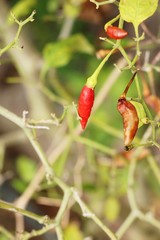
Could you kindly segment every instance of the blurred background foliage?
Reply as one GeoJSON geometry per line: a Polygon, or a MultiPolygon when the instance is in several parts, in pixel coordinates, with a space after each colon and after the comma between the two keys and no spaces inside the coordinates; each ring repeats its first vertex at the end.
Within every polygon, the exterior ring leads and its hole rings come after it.
{"type": "MultiPolygon", "coordinates": [[[[77,103],[80,91],[87,79],[97,67],[100,61],[96,56],[96,50],[112,48],[98,38],[106,36],[103,28],[105,23],[117,15],[117,8],[112,4],[103,6],[96,10],[95,5],[86,0],[2,0],[0,4],[0,39],[1,49],[14,38],[16,27],[14,22],[8,21],[11,10],[18,19],[25,19],[34,9],[36,10],[35,21],[26,25],[23,29],[17,47],[1,57],[0,76],[0,99],[1,105],[9,109],[21,117],[24,110],[29,110],[29,117],[36,120],[50,118],[50,113],[55,113],[59,118],[63,112],[63,106],[70,106],[64,119],[60,126],[51,126],[49,131],[45,130],[38,130],[35,134],[48,156],[58,147],[66,136],[71,135],[79,123],[72,102],[77,103]]],[[[76,187],[81,193],[84,200],[100,219],[114,230],[122,223],[130,211],[126,195],[128,168],[129,161],[132,161],[132,151],[126,154],[123,150],[123,132],[121,118],[116,109],[117,101],[131,75],[129,70],[117,75],[117,79],[91,118],[85,131],[82,136],[115,151],[110,155],[105,152],[95,148],[90,144],[84,144],[75,138],[68,140],[67,146],[54,162],[53,167],[56,173],[67,183],[76,187]]],[[[1,171],[0,180],[1,187],[0,194],[1,199],[10,202],[15,201],[24,191],[35,175],[40,165],[38,158],[20,130],[4,118],[0,117],[1,122],[0,129],[0,167],[1,171]]],[[[153,211],[155,216],[160,219],[160,194],[159,185],[146,162],[146,157],[151,154],[160,165],[159,153],[156,149],[142,150],[136,173],[136,198],[143,210],[153,211]]],[[[93,222],[82,217],[78,206],[74,205],[67,213],[63,222],[65,240],[98,239],[108,239],[93,222]]],[[[31,198],[27,208],[34,212],[54,217],[61,202],[62,194],[56,186],[48,187],[44,179],[36,193],[31,198]]],[[[151,239],[160,239],[160,232],[149,225],[142,223],[136,223],[125,235],[123,239],[151,239]]],[[[106,83],[108,78],[116,68],[113,64],[123,60],[117,51],[109,60],[101,72],[96,90],[96,96],[106,83]]],[[[0,211],[0,224],[13,232],[15,231],[15,220],[11,213],[0,211]]],[[[160,32],[160,25],[157,24],[160,20],[159,11],[145,23],[157,37],[160,32]]],[[[146,42],[143,46],[142,62],[147,48],[152,57],[158,49],[158,45],[146,42]]],[[[123,42],[127,48],[134,44],[132,39],[134,35],[132,26],[125,24],[130,36],[123,42]]],[[[32,221],[25,219],[25,229],[29,231],[38,228],[32,221]]],[[[55,239],[53,231],[35,239],[55,239]]],[[[136,97],[135,84],[129,91],[129,96],[136,97]]],[[[160,87],[158,74],[154,72],[157,89],[160,87]]],[[[145,130],[145,126],[139,131],[137,139],[141,137],[145,130]]],[[[4,234],[0,234],[0,239],[7,239],[4,234]]]]}

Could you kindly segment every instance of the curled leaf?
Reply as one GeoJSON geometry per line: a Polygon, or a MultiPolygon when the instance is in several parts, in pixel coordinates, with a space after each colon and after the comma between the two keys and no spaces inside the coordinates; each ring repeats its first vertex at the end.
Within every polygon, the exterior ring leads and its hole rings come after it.
{"type": "Polygon", "coordinates": [[[146,113],[142,104],[138,102],[134,101],[130,101],[134,106],[136,109],[138,115],[139,121],[138,128],[140,128],[144,123],[140,120],[146,118],[146,113]]]}

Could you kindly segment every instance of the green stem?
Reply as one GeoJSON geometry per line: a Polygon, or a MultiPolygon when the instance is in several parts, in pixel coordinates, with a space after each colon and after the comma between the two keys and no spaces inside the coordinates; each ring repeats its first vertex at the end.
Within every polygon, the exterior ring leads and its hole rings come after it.
{"type": "Polygon", "coordinates": [[[133,158],[129,167],[128,180],[128,186],[127,190],[128,200],[130,204],[130,206],[133,212],[135,212],[139,209],[138,208],[137,204],[135,200],[133,186],[134,188],[134,175],[136,167],[136,162],[135,158],[133,158]]]}
{"type": "Polygon", "coordinates": [[[12,205],[3,201],[0,201],[0,208],[3,209],[16,213],[19,213],[36,221],[40,223],[40,224],[44,224],[46,225],[48,224],[50,220],[48,216],[40,216],[32,212],[22,209],[15,207],[12,205]]]}
{"type": "Polygon", "coordinates": [[[78,192],[73,188],[72,190],[73,192],[73,196],[75,200],[79,205],[81,209],[82,213],[84,217],[91,218],[105,233],[109,236],[111,240],[118,240],[114,233],[106,226],[101,222],[99,218],[97,218],[95,214],[92,213],[92,212],[81,199],[79,196],[78,192]]]}
{"type": "Polygon", "coordinates": [[[99,6],[107,4],[113,3],[118,6],[119,4],[117,0],[108,0],[100,2],[99,2],[95,0],[90,0],[90,2],[94,3],[96,6],[96,10],[97,8],[98,10],[99,6]]]}
{"type": "Polygon", "coordinates": [[[152,157],[151,155],[147,157],[147,160],[150,166],[150,167],[152,170],[159,184],[160,184],[160,169],[159,169],[156,161],[153,157],[153,155],[152,157]]]}
{"type": "Polygon", "coordinates": [[[45,154],[37,140],[35,139],[33,135],[31,130],[27,128],[23,128],[23,130],[25,133],[37,154],[39,158],[44,166],[46,170],[46,177],[49,183],[53,176],[53,170],[49,163],[48,164],[48,160],[45,154]]]}
{"type": "Polygon", "coordinates": [[[45,226],[38,230],[34,230],[29,233],[30,232],[27,232],[23,233],[23,237],[22,235],[21,240],[27,240],[33,238],[31,237],[35,237],[40,236],[44,234],[50,230],[54,228],[55,228],[55,224],[53,223],[51,224],[50,224],[46,226],[45,226]]]}
{"type": "Polygon", "coordinates": [[[138,25],[134,26],[136,39],[136,55],[139,57],[141,53],[140,51],[139,38],[138,26],[136,26],[138,25]]]}
{"type": "Polygon", "coordinates": [[[121,45],[118,45],[118,48],[122,55],[126,60],[130,68],[131,65],[131,62],[127,54],[124,49],[121,45]]]}
{"type": "MultiPolygon", "coordinates": [[[[148,107],[144,101],[145,100],[141,99],[142,103],[142,104],[147,115],[150,120],[154,120],[153,119],[152,115],[148,107]]],[[[152,129],[152,142],[155,146],[156,144],[156,127],[154,123],[155,122],[151,123],[152,129]]],[[[159,146],[158,147],[159,149],[159,146]]]]}
{"type": "Polygon", "coordinates": [[[16,45],[16,44],[18,41],[20,34],[22,30],[23,26],[29,22],[35,21],[34,20],[33,16],[34,16],[36,12],[34,10],[31,15],[26,19],[23,21],[18,21],[12,13],[12,16],[14,20],[18,25],[18,29],[15,37],[11,43],[10,43],[5,47],[0,50],[0,56],[2,56],[2,54],[3,54],[15,45],[16,45]]]}
{"type": "Polygon", "coordinates": [[[41,84],[39,87],[40,91],[47,96],[50,100],[58,103],[63,105],[67,103],[68,102],[64,99],[63,99],[55,94],[52,92],[54,91],[52,91],[47,87],[46,86],[41,84]]]}
{"type": "Polygon", "coordinates": [[[133,144],[134,149],[136,147],[146,147],[153,146],[153,142],[152,141],[148,141],[144,143],[137,143],[133,144]]]}
{"type": "Polygon", "coordinates": [[[0,233],[4,233],[2,234],[6,236],[8,240],[14,240],[15,239],[13,235],[7,230],[2,226],[0,226],[0,233]]]}
{"type": "Polygon", "coordinates": [[[109,125],[111,124],[106,123],[103,121],[99,120],[99,119],[94,117],[92,120],[92,122],[95,126],[96,124],[96,127],[100,128],[100,129],[108,134],[109,134],[117,138],[123,139],[122,133],[123,132],[119,130],[113,126],[109,125]]]}
{"type": "Polygon", "coordinates": [[[116,150],[109,147],[107,147],[101,144],[90,139],[79,136],[75,136],[74,139],[76,141],[91,147],[95,149],[99,150],[109,155],[110,156],[114,156],[116,154],[116,150]]]}
{"type": "Polygon", "coordinates": [[[138,95],[138,97],[141,101],[142,97],[139,81],[137,75],[135,77],[135,81],[138,95]]]}
{"type": "Polygon", "coordinates": [[[135,221],[136,217],[137,216],[133,213],[135,212],[131,212],[125,220],[121,225],[117,231],[116,232],[116,237],[117,235],[118,239],[121,239],[122,237],[129,228],[134,221],[135,221]]]}
{"type": "Polygon", "coordinates": [[[44,152],[38,142],[33,135],[31,130],[30,129],[25,127],[25,122],[19,117],[13,113],[9,111],[1,106],[0,107],[0,115],[1,115],[12,122],[19,126],[22,129],[29,140],[40,159],[46,170],[48,179],[49,181],[52,176],[53,176],[53,171],[51,167],[48,162],[48,159],[46,157],[44,152]]]}
{"type": "Polygon", "coordinates": [[[107,61],[111,55],[112,55],[115,50],[115,48],[113,48],[106,56],[101,62],[98,67],[97,67],[95,71],[87,80],[87,81],[86,85],[91,88],[94,88],[97,83],[97,79],[100,72],[104,65],[107,61]]]}
{"type": "Polygon", "coordinates": [[[62,230],[60,226],[57,226],[56,228],[56,232],[58,240],[64,240],[63,235],[63,234],[62,230]]]}
{"type": "Polygon", "coordinates": [[[108,22],[104,25],[104,26],[105,31],[107,27],[111,25],[115,22],[120,18],[120,14],[118,15],[114,18],[108,22]]]}
{"type": "Polygon", "coordinates": [[[143,213],[139,211],[137,215],[137,218],[141,219],[140,220],[148,223],[160,230],[160,221],[159,221],[156,219],[154,217],[151,212],[150,212],[143,214],[143,213]]]}
{"type": "Polygon", "coordinates": [[[71,190],[67,188],[65,191],[63,199],[61,203],[61,205],[55,219],[55,222],[59,225],[66,210],[67,210],[67,205],[68,207],[69,200],[72,194],[71,190]]]}

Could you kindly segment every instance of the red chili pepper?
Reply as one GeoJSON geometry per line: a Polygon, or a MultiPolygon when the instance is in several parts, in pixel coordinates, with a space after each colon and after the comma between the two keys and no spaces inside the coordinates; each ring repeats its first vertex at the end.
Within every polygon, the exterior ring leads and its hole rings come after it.
{"type": "Polygon", "coordinates": [[[105,31],[108,36],[109,37],[113,39],[117,39],[116,40],[125,38],[128,34],[128,32],[123,29],[120,28],[115,26],[108,26],[105,30],[105,31]]]}
{"type": "Polygon", "coordinates": [[[93,89],[88,87],[85,85],[82,90],[80,94],[79,100],[78,103],[78,113],[81,119],[80,122],[83,130],[84,129],[85,129],[88,119],[90,116],[92,108],[94,101],[94,91],[93,89]]]}
{"type": "Polygon", "coordinates": [[[133,104],[126,100],[126,95],[130,86],[132,83],[136,74],[136,72],[135,72],[131,79],[126,88],[118,100],[118,103],[117,108],[121,115],[123,119],[124,137],[124,144],[127,150],[128,148],[129,144],[130,145],[134,138],[138,129],[139,120],[138,116],[137,111],[133,104]]]}

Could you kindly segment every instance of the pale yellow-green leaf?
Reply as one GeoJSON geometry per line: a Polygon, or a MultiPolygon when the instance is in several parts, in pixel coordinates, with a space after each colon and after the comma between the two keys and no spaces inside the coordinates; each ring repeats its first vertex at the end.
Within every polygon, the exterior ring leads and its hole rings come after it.
{"type": "Polygon", "coordinates": [[[107,219],[108,220],[111,222],[117,221],[115,220],[118,218],[120,211],[120,205],[118,199],[112,196],[111,196],[107,198],[105,202],[104,208],[104,212],[107,219]]]}
{"type": "Polygon", "coordinates": [[[36,165],[33,159],[31,159],[26,156],[22,156],[24,155],[21,156],[20,155],[16,161],[16,169],[18,174],[23,181],[26,182],[26,183],[31,181],[35,174],[36,170],[36,165]]]}
{"type": "Polygon", "coordinates": [[[158,6],[158,0],[121,0],[119,6],[120,14],[124,21],[131,22],[136,27],[138,27],[138,25],[148,18],[153,15],[156,10],[158,6]]]}
{"type": "Polygon", "coordinates": [[[45,60],[45,63],[48,68],[53,67],[61,67],[69,63],[69,61],[73,58],[75,53],[77,52],[81,52],[89,54],[93,53],[93,49],[94,50],[92,46],[87,39],[83,35],[79,34],[75,34],[68,38],[54,43],[48,43],[45,47],[43,51],[43,55],[45,60]]]}
{"type": "Polygon", "coordinates": [[[37,0],[22,0],[20,1],[19,1],[15,4],[11,10],[16,17],[16,18],[20,18],[27,15],[28,13],[29,15],[34,8],[37,2],[37,0]]]}
{"type": "Polygon", "coordinates": [[[75,4],[73,4],[69,2],[66,1],[64,5],[64,12],[66,16],[73,18],[75,18],[79,15],[80,11],[80,6],[75,4]]]}
{"type": "Polygon", "coordinates": [[[83,236],[82,233],[79,228],[77,224],[75,223],[70,223],[67,227],[64,232],[64,240],[83,240],[83,236]]]}
{"type": "Polygon", "coordinates": [[[138,128],[140,128],[144,123],[140,120],[146,118],[146,113],[144,109],[142,104],[138,102],[134,101],[130,101],[134,106],[136,109],[138,115],[139,121],[139,123],[138,128]]]}

